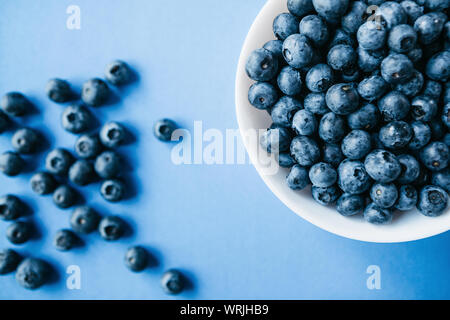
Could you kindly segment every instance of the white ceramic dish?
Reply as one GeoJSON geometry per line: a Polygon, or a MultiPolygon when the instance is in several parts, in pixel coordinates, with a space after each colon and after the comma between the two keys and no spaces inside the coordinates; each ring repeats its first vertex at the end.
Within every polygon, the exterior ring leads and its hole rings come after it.
{"type": "Polygon", "coordinates": [[[263,46],[265,42],[274,39],[272,28],[273,19],[281,12],[287,12],[286,0],[269,0],[266,4],[254,22],[247,36],[240,56],[236,79],[235,97],[237,118],[246,149],[252,162],[266,184],[283,203],[302,218],[323,229],[341,236],[362,241],[385,243],[411,241],[430,237],[450,230],[450,214],[448,209],[442,216],[435,218],[428,218],[415,211],[396,215],[392,224],[384,226],[375,226],[365,222],[361,216],[348,218],[342,217],[332,208],[324,207],[318,204],[311,198],[310,189],[299,192],[294,191],[287,187],[285,180],[288,170],[281,168],[276,175],[266,175],[263,167],[257,160],[258,149],[255,145],[255,140],[246,140],[243,135],[250,129],[264,129],[270,126],[271,120],[267,112],[258,110],[250,105],[247,98],[248,90],[253,82],[246,76],[245,65],[247,58],[252,51],[263,46]]]}

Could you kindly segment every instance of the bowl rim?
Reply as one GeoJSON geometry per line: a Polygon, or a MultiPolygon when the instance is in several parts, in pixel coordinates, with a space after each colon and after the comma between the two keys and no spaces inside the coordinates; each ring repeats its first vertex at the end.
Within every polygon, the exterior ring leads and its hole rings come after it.
{"type": "MultiPolygon", "coordinates": [[[[261,129],[250,125],[244,114],[251,112],[266,112],[257,110],[248,103],[248,89],[252,82],[245,73],[245,65],[248,55],[266,41],[274,40],[273,34],[261,36],[261,40],[255,40],[261,28],[268,28],[267,21],[273,20],[278,13],[287,12],[286,0],[268,0],[263,7],[253,22],[245,39],[239,58],[235,81],[235,109],[240,133],[242,140],[251,162],[264,182],[280,201],[292,211],[305,220],[322,229],[345,238],[368,242],[381,243],[395,243],[413,241],[431,237],[446,232],[450,229],[450,219],[449,208],[438,218],[428,218],[419,214],[414,218],[420,225],[430,227],[410,232],[403,226],[399,228],[399,224],[383,226],[374,226],[364,222],[366,226],[354,224],[353,218],[340,217],[349,221],[348,223],[342,222],[342,224],[354,227],[356,226],[363,227],[364,230],[349,230],[339,225],[331,225],[323,221],[323,217],[319,218],[316,213],[312,214],[305,208],[312,205],[298,205],[299,201],[294,202],[291,195],[286,192],[286,188],[280,185],[280,171],[278,177],[271,175],[266,175],[263,166],[259,163],[257,149],[251,144],[252,140],[246,139],[246,129],[261,129]]],[[[330,209],[316,204],[316,210],[318,207],[322,211],[329,211],[330,209]]]]}

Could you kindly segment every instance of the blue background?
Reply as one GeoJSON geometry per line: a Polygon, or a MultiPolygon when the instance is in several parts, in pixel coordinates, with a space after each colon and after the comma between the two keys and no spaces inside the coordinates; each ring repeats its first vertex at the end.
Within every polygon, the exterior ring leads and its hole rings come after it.
{"type": "MultiPolygon", "coordinates": [[[[423,299],[450,298],[450,233],[415,242],[389,245],[364,243],[346,239],[327,233],[304,221],[288,210],[267,188],[251,165],[173,165],[170,159],[171,145],[159,143],[152,135],[152,123],[160,117],[171,117],[191,131],[195,120],[203,120],[203,128],[237,128],[234,107],[234,78],[240,50],[250,25],[263,5],[265,0],[203,0],[189,1],[141,0],[48,0],[44,1],[2,0],[0,4],[0,94],[15,90],[23,91],[35,104],[38,111],[19,123],[40,129],[45,135],[50,146],[72,147],[76,137],[62,130],[59,120],[63,107],[47,100],[44,94],[45,82],[52,77],[67,78],[78,91],[82,83],[90,77],[101,76],[105,65],[116,57],[127,61],[139,74],[138,81],[117,93],[117,103],[93,110],[100,122],[116,119],[128,126],[136,138],[134,143],[119,149],[129,163],[127,174],[136,196],[117,205],[109,205],[99,196],[97,184],[82,190],[87,202],[105,214],[119,214],[133,227],[133,234],[115,243],[106,243],[96,234],[83,237],[86,246],[68,253],[57,252],[52,246],[52,236],[58,229],[67,227],[70,213],[55,208],[50,197],[38,197],[32,194],[28,182],[32,171],[17,178],[0,177],[0,193],[20,194],[34,211],[29,217],[38,227],[40,236],[23,246],[13,246],[22,254],[42,257],[52,263],[60,279],[36,291],[27,291],[16,284],[13,275],[0,277],[0,299],[161,299],[170,298],[160,290],[159,277],[165,269],[174,267],[183,270],[192,281],[192,288],[175,298],[210,299],[230,298],[271,299],[342,299],[352,298],[373,299],[423,299]],[[141,274],[130,273],[123,265],[123,253],[130,244],[141,244],[149,248],[158,262],[141,274]],[[82,290],[66,290],[66,267],[73,264],[80,266],[82,274],[82,290]],[[382,274],[382,290],[367,290],[366,267],[379,264],[382,274]],[[81,30],[68,30],[66,9],[71,3],[81,7],[81,30]]],[[[0,135],[1,152],[9,150],[11,133],[0,135]]],[[[28,160],[32,169],[43,168],[43,154],[28,160]]],[[[7,223],[0,222],[0,247],[11,247],[4,237],[7,223]]]]}

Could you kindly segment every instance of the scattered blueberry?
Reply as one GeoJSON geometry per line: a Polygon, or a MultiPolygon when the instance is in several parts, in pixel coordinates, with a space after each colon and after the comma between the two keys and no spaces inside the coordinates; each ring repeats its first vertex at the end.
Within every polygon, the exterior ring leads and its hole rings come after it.
{"type": "Polygon", "coordinates": [[[308,170],[306,168],[296,164],[291,169],[289,174],[286,179],[289,187],[294,190],[301,190],[305,188],[310,182],[308,174],[308,170]]]}
{"type": "Polygon", "coordinates": [[[78,242],[78,238],[72,231],[65,229],[61,230],[59,230],[56,234],[54,238],[54,242],[53,242],[56,249],[60,251],[68,251],[74,247],[77,243],[78,242]]]}
{"type": "Polygon", "coordinates": [[[11,249],[4,249],[0,251],[0,275],[4,275],[13,272],[17,269],[17,267],[22,259],[20,255],[15,251],[11,249]]]}
{"type": "Polygon", "coordinates": [[[100,221],[99,228],[100,235],[106,240],[108,241],[112,241],[117,240],[121,237],[122,237],[125,231],[125,224],[122,219],[116,216],[108,216],[110,217],[105,217],[100,221]]]}
{"type": "Polygon", "coordinates": [[[129,67],[125,62],[118,60],[116,60],[107,65],[106,69],[105,70],[105,77],[107,81],[114,85],[123,85],[129,83],[132,77],[132,73],[129,67]]]}
{"type": "Polygon", "coordinates": [[[51,269],[47,263],[42,260],[33,258],[27,258],[20,263],[15,274],[16,280],[21,286],[27,289],[37,289],[43,285],[49,280],[51,269]]]}
{"type": "Polygon", "coordinates": [[[62,115],[62,125],[64,129],[72,133],[77,133],[75,134],[81,133],[88,130],[91,125],[93,120],[91,114],[84,106],[80,105],[72,105],[67,107],[64,111],[62,115]]]}
{"type": "Polygon", "coordinates": [[[73,94],[70,85],[67,81],[59,79],[50,79],[46,86],[46,93],[49,98],[50,99],[55,102],[60,103],[64,103],[69,101],[73,98],[73,94]]]}
{"type": "Polygon", "coordinates": [[[0,219],[3,220],[8,221],[18,219],[22,214],[23,216],[24,206],[21,200],[17,197],[13,195],[5,195],[7,196],[2,196],[0,199],[0,219]]]}
{"type": "Polygon", "coordinates": [[[77,198],[77,194],[75,190],[70,187],[66,185],[60,185],[53,193],[53,201],[58,208],[64,209],[69,208],[75,204],[77,198]]]}
{"type": "Polygon", "coordinates": [[[50,174],[46,172],[38,172],[31,177],[30,184],[32,189],[36,194],[41,195],[45,195],[49,194],[53,192],[57,185],[57,183],[51,174],[50,174]]]}
{"type": "Polygon", "coordinates": [[[165,142],[170,141],[171,141],[173,132],[177,129],[177,124],[173,121],[169,119],[160,119],[162,120],[157,121],[154,126],[154,134],[158,140],[165,142]]]}
{"type": "Polygon", "coordinates": [[[35,130],[28,128],[23,128],[16,131],[12,137],[11,143],[14,149],[19,153],[23,154],[27,154],[34,153],[38,148],[40,139],[38,134],[35,130]]]}
{"type": "Polygon", "coordinates": [[[75,144],[75,151],[77,155],[81,158],[87,159],[96,157],[101,151],[102,147],[100,140],[97,134],[86,134],[81,136],[77,139],[77,140],[75,144]]]}
{"type": "Polygon", "coordinates": [[[87,234],[92,232],[96,230],[99,224],[100,218],[99,214],[91,208],[86,206],[82,206],[76,208],[73,212],[70,218],[70,223],[71,227],[75,232],[80,233],[87,234]]]}
{"type": "Polygon", "coordinates": [[[95,107],[100,106],[106,103],[110,95],[110,90],[107,84],[103,80],[96,78],[89,80],[83,84],[81,96],[82,100],[86,105],[95,107]]]}
{"type": "Polygon", "coordinates": [[[3,96],[0,102],[1,108],[9,115],[15,117],[20,117],[25,115],[31,108],[31,104],[27,98],[22,94],[18,92],[10,92],[3,96]]]}
{"type": "Polygon", "coordinates": [[[278,93],[274,86],[267,82],[258,82],[253,84],[249,90],[248,97],[250,103],[255,107],[259,109],[266,110],[271,108],[278,100],[278,93]]]}
{"type": "Polygon", "coordinates": [[[118,176],[121,170],[121,160],[119,156],[115,152],[111,151],[105,151],[96,158],[94,167],[96,172],[98,176],[104,179],[109,179],[114,178],[118,176]]]}
{"type": "Polygon", "coordinates": [[[124,143],[126,135],[125,128],[120,124],[116,122],[107,122],[101,129],[99,135],[100,140],[103,145],[108,148],[115,148],[119,146],[124,143]]]}
{"type": "Polygon", "coordinates": [[[164,273],[161,279],[161,284],[164,290],[167,294],[178,294],[182,292],[184,288],[185,284],[185,282],[183,276],[179,271],[175,270],[169,270],[164,273]]]}
{"type": "Polygon", "coordinates": [[[33,229],[29,223],[24,221],[18,221],[11,224],[10,224],[6,230],[6,236],[8,240],[12,243],[17,245],[22,244],[26,242],[31,238],[33,229]]]}
{"type": "Polygon", "coordinates": [[[124,194],[125,192],[125,188],[124,183],[119,180],[116,179],[112,180],[107,180],[102,183],[100,191],[103,198],[108,201],[113,202],[117,202],[123,199],[124,194]]]}
{"type": "Polygon", "coordinates": [[[145,269],[148,265],[149,259],[149,255],[147,251],[147,250],[140,246],[133,246],[128,249],[125,255],[125,264],[130,270],[135,272],[139,272],[145,269]]]}
{"type": "Polygon", "coordinates": [[[5,175],[10,176],[12,177],[17,175],[22,172],[23,168],[25,167],[25,163],[24,161],[20,156],[20,155],[14,152],[9,151],[0,155],[0,171],[4,173],[5,175]]]}
{"type": "Polygon", "coordinates": [[[52,174],[59,175],[67,175],[68,171],[74,160],[71,154],[66,150],[61,148],[57,148],[52,151],[47,155],[45,163],[46,170],[52,174]]]}
{"type": "Polygon", "coordinates": [[[95,178],[95,171],[92,163],[86,160],[82,159],[83,160],[78,160],[74,163],[72,165],[69,170],[68,176],[70,181],[76,185],[80,186],[84,186],[92,182],[95,178]]]}

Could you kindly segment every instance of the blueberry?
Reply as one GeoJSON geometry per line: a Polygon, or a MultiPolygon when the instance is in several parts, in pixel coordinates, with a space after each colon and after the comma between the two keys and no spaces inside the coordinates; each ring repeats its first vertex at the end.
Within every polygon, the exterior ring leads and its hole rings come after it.
{"type": "Polygon", "coordinates": [[[0,102],[1,108],[9,115],[15,117],[20,117],[25,115],[31,108],[31,104],[27,98],[22,94],[18,92],[10,92],[3,96],[0,102]]]}
{"type": "Polygon", "coordinates": [[[53,243],[56,249],[60,251],[68,251],[77,245],[78,239],[78,238],[72,231],[65,229],[58,231],[55,236],[54,239],[53,243]]]}
{"type": "Polygon", "coordinates": [[[173,295],[178,294],[182,292],[185,286],[185,281],[183,276],[179,271],[175,270],[171,269],[173,270],[169,270],[164,273],[161,279],[161,285],[164,290],[167,294],[171,294],[173,295]]]}
{"type": "Polygon", "coordinates": [[[425,2],[424,4],[427,9],[432,10],[440,11],[446,9],[448,9],[450,5],[448,1],[446,0],[425,0],[425,2]]]}
{"type": "Polygon", "coordinates": [[[447,19],[446,15],[444,13],[436,12],[430,12],[417,18],[414,24],[414,29],[417,33],[419,41],[424,45],[428,45],[437,40],[443,29],[445,23],[447,19]]]}
{"type": "Polygon", "coordinates": [[[331,48],[337,45],[342,44],[348,45],[352,47],[355,47],[357,43],[355,38],[351,35],[342,29],[336,29],[329,43],[329,48],[331,48]]]}
{"type": "Polygon", "coordinates": [[[46,158],[45,163],[46,170],[51,173],[57,175],[66,175],[68,171],[74,160],[71,154],[65,149],[57,148],[49,153],[46,158]]]}
{"type": "Polygon", "coordinates": [[[0,110],[0,133],[2,133],[7,130],[10,125],[10,121],[8,117],[4,112],[0,110]]]}
{"type": "Polygon", "coordinates": [[[396,2],[391,1],[387,1],[382,3],[379,7],[375,13],[375,15],[380,17],[382,24],[389,30],[398,25],[407,23],[407,15],[400,4],[396,2]]]}
{"type": "Polygon", "coordinates": [[[117,202],[123,199],[123,198],[125,191],[125,187],[123,183],[119,180],[113,179],[115,180],[107,180],[102,183],[100,191],[103,198],[108,201],[113,202],[117,202]]]}
{"type": "Polygon", "coordinates": [[[357,62],[357,54],[352,47],[348,45],[341,44],[335,46],[330,49],[328,53],[327,58],[328,65],[332,68],[337,71],[344,71],[352,69],[356,66],[357,62]]]}
{"type": "Polygon", "coordinates": [[[53,101],[57,103],[64,103],[69,101],[73,98],[73,94],[70,85],[67,81],[59,79],[50,79],[46,86],[46,93],[49,98],[53,101]]]}
{"type": "Polygon", "coordinates": [[[299,33],[304,35],[308,37],[316,47],[320,47],[326,44],[329,37],[329,34],[327,24],[319,16],[315,15],[308,15],[303,18],[300,22],[299,29],[299,33]]]}
{"type": "Polygon", "coordinates": [[[0,155],[0,171],[4,173],[5,175],[10,176],[15,176],[19,174],[23,169],[25,167],[25,163],[18,153],[8,151],[0,155]]]}
{"type": "Polygon", "coordinates": [[[414,209],[416,206],[418,198],[418,194],[416,189],[413,186],[409,185],[401,185],[398,191],[398,198],[395,204],[395,209],[402,211],[408,211],[414,209]]]}
{"type": "Polygon", "coordinates": [[[57,185],[57,183],[51,174],[50,174],[46,172],[38,172],[31,177],[30,182],[31,187],[34,192],[39,195],[44,195],[49,194],[53,192],[57,185]]]}
{"type": "Polygon", "coordinates": [[[74,205],[76,201],[77,197],[77,194],[75,190],[70,187],[66,185],[62,185],[57,188],[56,189],[53,194],[53,201],[58,208],[64,209],[68,208],[74,205]]]}
{"type": "Polygon", "coordinates": [[[328,89],[326,96],[326,103],[330,110],[339,115],[347,115],[355,111],[359,106],[359,96],[355,87],[352,84],[343,83],[334,85],[328,89]]]}
{"type": "Polygon", "coordinates": [[[412,0],[405,0],[400,3],[407,15],[408,19],[408,23],[413,25],[415,21],[418,18],[423,15],[424,11],[424,8],[412,0]]]}
{"type": "Polygon", "coordinates": [[[328,65],[324,64],[318,64],[309,70],[306,76],[306,85],[311,92],[317,93],[326,92],[333,83],[333,73],[331,69],[328,65]]]}
{"type": "Polygon", "coordinates": [[[312,4],[312,0],[287,0],[287,5],[289,12],[299,17],[301,17],[313,12],[314,12],[314,8],[312,4]]]}
{"type": "MultiPolygon", "coordinates": [[[[419,93],[422,88],[424,81],[423,75],[419,72],[418,71],[414,71],[411,78],[404,83],[401,84],[397,84],[396,89],[397,90],[405,95],[409,97],[413,97],[417,95],[419,93]]],[[[408,104],[409,106],[409,101],[408,104]]]]}
{"type": "Polygon", "coordinates": [[[100,222],[99,227],[99,231],[102,238],[108,241],[112,241],[117,240],[121,237],[122,237],[125,231],[125,224],[122,219],[116,216],[110,216],[108,217],[104,217],[100,222]]]}
{"type": "Polygon", "coordinates": [[[297,34],[299,31],[299,19],[295,16],[289,13],[281,13],[274,19],[273,24],[273,31],[276,38],[280,40],[285,40],[289,36],[293,34],[297,34]]]}
{"type": "Polygon", "coordinates": [[[341,148],[339,145],[335,144],[325,143],[322,148],[322,155],[323,153],[322,161],[330,164],[334,167],[338,167],[340,163],[344,160],[345,157],[342,153],[341,148]]]}
{"type": "Polygon", "coordinates": [[[336,208],[339,213],[343,216],[352,216],[360,213],[363,212],[365,205],[365,198],[360,195],[349,194],[345,193],[338,199],[336,208]]]}
{"type": "Polygon", "coordinates": [[[328,22],[332,24],[336,24],[340,21],[341,17],[345,14],[348,8],[349,4],[349,0],[314,0],[312,1],[315,11],[328,22]]]}
{"type": "Polygon", "coordinates": [[[428,62],[426,68],[426,73],[429,78],[436,81],[440,81],[444,82],[449,80],[450,74],[450,51],[446,50],[448,51],[443,51],[434,55],[428,62]]]}
{"type": "Polygon", "coordinates": [[[420,165],[418,161],[412,155],[406,154],[402,154],[397,157],[397,158],[400,163],[402,168],[402,172],[400,176],[398,177],[397,181],[401,184],[408,184],[414,182],[419,177],[420,173],[420,165]]]}
{"type": "Polygon", "coordinates": [[[37,289],[43,285],[49,280],[51,269],[47,263],[42,260],[34,258],[27,258],[20,263],[15,274],[16,280],[18,284],[27,289],[37,289]]]}
{"type": "Polygon", "coordinates": [[[398,91],[391,91],[380,99],[378,105],[379,109],[380,109],[383,120],[387,122],[397,120],[401,120],[407,117],[409,113],[410,109],[410,103],[407,97],[398,91]]]}
{"type": "Polygon", "coordinates": [[[84,103],[89,106],[95,107],[100,106],[106,103],[110,95],[110,90],[107,84],[103,80],[96,78],[89,80],[83,84],[81,98],[84,103]]]}
{"type": "Polygon", "coordinates": [[[385,45],[387,34],[385,27],[375,20],[371,20],[366,22],[361,25],[357,31],[357,39],[360,47],[366,50],[376,50],[380,49],[385,45]]]}
{"type": "Polygon", "coordinates": [[[450,167],[445,169],[438,172],[433,172],[431,182],[432,184],[440,187],[447,191],[449,194],[450,190],[450,167]]]}
{"type": "Polygon", "coordinates": [[[252,52],[246,63],[246,71],[248,76],[252,79],[256,81],[268,81],[274,78],[277,74],[279,65],[277,57],[268,50],[262,48],[256,50],[252,52]]]}
{"type": "Polygon", "coordinates": [[[411,140],[413,136],[413,132],[411,126],[407,122],[401,121],[392,121],[380,129],[379,136],[380,140],[385,147],[391,149],[398,149],[403,148],[407,146],[411,140]]]}
{"type": "Polygon", "coordinates": [[[314,186],[323,188],[330,187],[337,182],[337,173],[335,169],[328,163],[321,162],[314,165],[310,168],[309,175],[310,180],[313,185],[314,186]]]}
{"type": "Polygon", "coordinates": [[[296,159],[297,163],[303,166],[310,166],[316,163],[320,158],[320,150],[315,140],[305,136],[297,136],[292,140],[290,149],[292,156],[296,159]]]}
{"type": "Polygon", "coordinates": [[[250,103],[255,107],[262,110],[266,110],[271,108],[278,100],[278,93],[274,86],[267,82],[257,82],[250,87],[248,94],[248,98],[250,103]]]}
{"type": "Polygon", "coordinates": [[[291,136],[288,129],[282,127],[273,128],[269,129],[262,134],[260,138],[260,143],[264,150],[265,150],[269,153],[274,153],[285,152],[289,150],[291,141],[291,136]]]}
{"type": "Polygon", "coordinates": [[[330,205],[336,202],[340,195],[340,193],[339,189],[335,186],[325,187],[325,188],[313,186],[312,189],[312,195],[314,200],[320,204],[325,206],[330,205]]]}
{"type": "Polygon", "coordinates": [[[429,126],[425,123],[421,121],[415,121],[410,123],[410,125],[413,131],[413,137],[410,142],[408,146],[410,149],[414,150],[418,150],[422,148],[428,144],[431,139],[431,130],[429,126]]]}
{"type": "Polygon", "coordinates": [[[332,112],[329,112],[323,116],[320,122],[319,127],[319,135],[322,140],[328,143],[337,143],[343,139],[346,134],[345,120],[341,117],[332,112]]]}
{"type": "Polygon", "coordinates": [[[395,181],[400,175],[402,171],[401,165],[397,158],[393,154],[385,150],[379,149],[371,152],[365,159],[364,166],[367,172],[371,178],[378,182],[383,183],[389,183],[395,181]]]}
{"type": "Polygon", "coordinates": [[[309,93],[304,99],[304,108],[314,114],[319,115],[323,115],[329,112],[331,112],[330,111],[326,104],[325,93],[309,93]]]}
{"type": "Polygon", "coordinates": [[[95,178],[95,172],[92,163],[86,160],[82,159],[83,160],[78,160],[70,167],[68,175],[70,181],[76,185],[80,186],[84,186],[92,182],[95,178]]]}
{"type": "Polygon", "coordinates": [[[296,164],[291,169],[289,174],[286,179],[287,183],[289,187],[290,188],[294,190],[301,190],[303,189],[310,184],[309,175],[308,176],[308,171],[306,168],[296,164]]]}
{"type": "Polygon", "coordinates": [[[351,34],[355,34],[358,30],[358,29],[364,22],[366,18],[367,5],[361,1],[355,1],[350,3],[350,8],[347,12],[347,14],[342,17],[341,21],[341,25],[343,29],[347,32],[351,34]]]}
{"type": "Polygon", "coordinates": [[[367,222],[377,225],[381,225],[390,223],[392,221],[393,217],[393,212],[389,209],[384,209],[380,207],[373,203],[371,203],[365,208],[364,213],[364,217],[367,222]]]}
{"type": "Polygon", "coordinates": [[[11,249],[5,249],[0,251],[0,275],[4,275],[15,271],[21,260],[22,259],[20,255],[15,251],[11,249]]]}
{"type": "Polygon", "coordinates": [[[360,96],[364,99],[368,101],[373,101],[379,99],[385,93],[388,88],[387,84],[382,77],[378,75],[374,75],[364,79],[360,82],[357,89],[360,96]]]}
{"type": "Polygon", "coordinates": [[[434,217],[439,216],[446,210],[448,202],[448,195],[446,191],[439,187],[431,185],[427,185],[421,190],[419,194],[419,199],[417,205],[418,210],[424,215],[430,217],[434,217]]]}
{"type": "Polygon", "coordinates": [[[318,127],[318,123],[314,115],[310,112],[304,109],[297,111],[293,118],[292,123],[292,128],[300,135],[310,136],[316,133],[318,127]]]}
{"type": "Polygon", "coordinates": [[[407,24],[401,24],[392,28],[389,34],[387,43],[390,48],[394,51],[398,53],[403,53],[408,52],[414,48],[416,44],[417,39],[417,35],[413,27],[407,24]]]}
{"type": "Polygon", "coordinates": [[[101,151],[102,147],[100,140],[97,134],[87,134],[80,136],[77,140],[75,144],[75,151],[77,155],[81,158],[83,158],[87,159],[96,157],[101,151]]]}
{"type": "Polygon", "coordinates": [[[26,242],[30,239],[32,235],[32,230],[33,232],[31,225],[27,222],[22,221],[18,221],[9,225],[7,229],[6,230],[6,236],[9,241],[14,244],[19,245],[17,244],[22,244],[26,242]]]}
{"type": "Polygon", "coordinates": [[[115,152],[111,151],[105,151],[96,158],[95,163],[95,171],[98,175],[100,177],[104,179],[110,179],[118,176],[121,170],[121,160],[119,156],[115,152]]]}
{"type": "Polygon", "coordinates": [[[73,212],[70,218],[70,223],[71,227],[75,232],[80,233],[87,234],[92,232],[96,230],[100,220],[100,216],[96,211],[89,207],[85,206],[81,206],[76,208],[73,212]]]}
{"type": "Polygon", "coordinates": [[[374,204],[382,208],[389,208],[393,207],[396,202],[398,198],[398,191],[396,186],[392,183],[388,184],[377,183],[372,186],[370,192],[370,196],[374,204]]]}
{"type": "Polygon", "coordinates": [[[347,159],[340,164],[338,168],[338,182],[339,186],[345,193],[354,194],[361,194],[365,192],[370,188],[371,184],[371,180],[362,162],[356,161],[352,161],[347,159]]]}
{"type": "Polygon", "coordinates": [[[406,55],[394,53],[390,53],[382,62],[381,65],[381,74],[385,81],[391,84],[395,84],[402,83],[406,82],[412,75],[414,68],[412,63],[406,55]]]}
{"type": "Polygon", "coordinates": [[[358,160],[363,158],[370,152],[371,148],[371,139],[370,134],[365,131],[361,130],[352,130],[343,140],[341,146],[343,155],[352,160],[358,160]]]}
{"type": "Polygon", "coordinates": [[[271,52],[279,61],[279,63],[284,64],[286,64],[282,55],[282,49],[283,41],[279,40],[270,40],[264,44],[263,48],[271,52]]]}
{"type": "Polygon", "coordinates": [[[288,153],[280,153],[278,159],[279,165],[284,168],[291,168],[296,163],[294,158],[288,153]]]}
{"type": "Polygon", "coordinates": [[[123,85],[129,83],[132,77],[132,73],[129,67],[125,62],[118,60],[116,60],[107,65],[106,69],[105,70],[105,77],[107,81],[114,85],[123,85]]]}
{"type": "Polygon", "coordinates": [[[289,127],[291,126],[292,119],[295,114],[298,110],[302,108],[302,104],[297,100],[291,97],[284,96],[276,103],[272,109],[272,113],[271,114],[273,123],[280,126],[289,127]]]}
{"type": "Polygon", "coordinates": [[[285,66],[280,72],[277,78],[278,87],[285,95],[292,96],[298,95],[301,91],[302,87],[302,82],[301,75],[299,71],[289,66],[285,66]]]}
{"type": "Polygon", "coordinates": [[[155,137],[161,141],[168,142],[166,141],[171,141],[172,136],[173,132],[177,129],[177,126],[175,122],[169,119],[161,119],[154,124],[154,133],[155,137]]]}
{"type": "Polygon", "coordinates": [[[439,100],[440,97],[443,89],[441,84],[438,82],[431,80],[427,80],[424,85],[423,88],[423,95],[428,96],[433,99],[438,100],[439,100]]]}
{"type": "Polygon", "coordinates": [[[385,57],[385,53],[383,49],[373,51],[364,49],[360,47],[357,48],[358,60],[358,66],[362,72],[370,72],[374,71],[379,68],[382,62],[385,57]]]}
{"type": "Polygon", "coordinates": [[[438,111],[438,107],[436,101],[427,96],[418,96],[413,99],[411,103],[412,109],[412,116],[415,120],[419,120],[427,122],[432,121],[438,111]]]}
{"type": "Polygon", "coordinates": [[[449,156],[449,148],[445,143],[441,142],[433,142],[421,150],[420,155],[420,159],[427,168],[432,171],[439,171],[446,168],[448,164],[449,156]]]}
{"type": "Polygon", "coordinates": [[[125,264],[131,271],[138,272],[142,271],[148,266],[149,260],[149,255],[147,251],[147,250],[140,246],[133,246],[128,249],[125,255],[125,264]]]}
{"type": "Polygon", "coordinates": [[[309,39],[304,35],[297,34],[293,34],[286,39],[283,44],[283,49],[282,53],[284,58],[289,65],[297,69],[304,67],[310,64],[313,59],[314,51],[313,47],[309,39]]]}
{"type": "Polygon", "coordinates": [[[40,139],[38,134],[35,130],[28,128],[23,128],[16,131],[12,137],[11,143],[13,147],[18,153],[27,154],[34,153],[38,148],[40,139]]]}
{"type": "Polygon", "coordinates": [[[21,200],[17,197],[13,195],[5,195],[7,196],[2,196],[0,199],[0,219],[3,220],[7,221],[14,220],[23,215],[24,207],[24,206],[21,200]]]}
{"type": "Polygon", "coordinates": [[[88,130],[92,122],[92,115],[84,106],[80,105],[72,105],[67,107],[64,111],[62,115],[62,125],[64,129],[72,133],[80,133],[88,130]]]}
{"type": "MultiPolygon", "coordinates": [[[[104,124],[100,131],[99,136],[101,142],[105,147],[110,148],[115,148],[124,143],[125,138],[126,134],[125,128],[120,124],[116,122],[109,122],[104,124]]],[[[157,137],[165,137],[170,131],[170,136],[176,126],[174,122],[170,120],[164,119],[157,123],[158,125],[158,133],[157,137]]]]}
{"type": "Polygon", "coordinates": [[[366,104],[356,111],[348,115],[347,122],[350,128],[354,130],[359,129],[370,130],[374,128],[378,125],[380,118],[380,114],[379,110],[375,105],[371,104],[366,104]]]}

